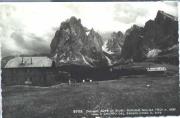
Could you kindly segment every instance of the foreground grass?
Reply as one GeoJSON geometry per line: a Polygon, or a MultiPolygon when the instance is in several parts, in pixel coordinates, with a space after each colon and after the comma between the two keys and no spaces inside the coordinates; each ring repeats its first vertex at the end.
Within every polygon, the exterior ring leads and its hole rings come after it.
{"type": "MultiPolygon", "coordinates": [[[[96,110],[101,109],[110,109],[133,108],[173,108],[179,106],[178,99],[178,76],[164,77],[146,77],[141,76],[137,77],[122,77],[117,80],[103,81],[99,82],[87,83],[72,85],[63,84],[50,87],[29,87],[25,86],[3,87],[2,97],[3,95],[3,118],[71,118],[80,117],[80,116],[73,114],[73,110],[83,109],[82,110],[92,109],[96,110]]],[[[86,116],[88,114],[80,114],[86,116]]]]}

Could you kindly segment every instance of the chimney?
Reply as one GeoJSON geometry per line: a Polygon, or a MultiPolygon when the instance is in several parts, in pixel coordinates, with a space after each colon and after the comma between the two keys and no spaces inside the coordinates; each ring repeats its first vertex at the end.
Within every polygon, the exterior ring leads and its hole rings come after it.
{"type": "Polygon", "coordinates": [[[31,58],[31,65],[32,63],[32,56],[31,58]]]}
{"type": "Polygon", "coordinates": [[[21,62],[23,65],[23,56],[22,58],[22,62],[21,62]]]}

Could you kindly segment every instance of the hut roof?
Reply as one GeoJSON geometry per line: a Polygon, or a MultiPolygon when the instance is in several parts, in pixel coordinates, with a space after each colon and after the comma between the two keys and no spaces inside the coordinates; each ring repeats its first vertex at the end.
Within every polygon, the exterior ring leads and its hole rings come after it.
{"type": "Polygon", "coordinates": [[[16,68],[31,67],[51,67],[52,63],[52,60],[50,58],[46,57],[16,57],[8,61],[6,65],[5,64],[5,68],[16,68]]]}

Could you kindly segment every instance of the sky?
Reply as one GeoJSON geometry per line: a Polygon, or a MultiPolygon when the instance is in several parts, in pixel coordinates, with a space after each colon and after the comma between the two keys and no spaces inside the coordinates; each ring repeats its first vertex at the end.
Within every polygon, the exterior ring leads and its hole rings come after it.
{"type": "Polygon", "coordinates": [[[176,16],[178,15],[176,2],[120,2],[75,2],[61,2],[57,3],[49,2],[42,2],[30,3],[24,2],[26,3],[0,3],[0,29],[1,51],[2,57],[12,55],[29,54],[48,53],[50,50],[50,44],[54,36],[55,32],[60,26],[61,22],[64,21],[72,16],[74,16],[81,19],[81,24],[89,29],[92,28],[102,34],[104,34],[115,31],[122,31],[123,33],[134,24],[136,24],[140,26],[144,26],[145,22],[151,19],[154,19],[156,15],[158,10],[162,10],[172,15],[176,16]]]}

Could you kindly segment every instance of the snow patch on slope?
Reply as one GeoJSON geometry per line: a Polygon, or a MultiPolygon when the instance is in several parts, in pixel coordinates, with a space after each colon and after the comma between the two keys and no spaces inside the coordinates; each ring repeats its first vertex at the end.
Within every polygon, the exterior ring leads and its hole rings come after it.
{"type": "Polygon", "coordinates": [[[112,61],[106,56],[105,57],[107,60],[108,61],[108,65],[112,65],[112,61]]]}
{"type": "Polygon", "coordinates": [[[104,45],[102,46],[102,50],[107,53],[109,54],[113,54],[113,52],[108,50],[107,45],[108,41],[105,41],[104,45]]]}
{"type": "Polygon", "coordinates": [[[62,63],[66,63],[67,61],[63,59],[62,59],[58,62],[62,63]]]}
{"type": "Polygon", "coordinates": [[[87,61],[83,55],[82,56],[83,60],[85,63],[86,64],[92,67],[92,65],[87,61]]]}
{"type": "Polygon", "coordinates": [[[150,58],[155,57],[162,51],[159,49],[154,49],[150,50],[147,54],[147,57],[150,58]]]}
{"type": "Polygon", "coordinates": [[[88,36],[90,32],[91,31],[87,31],[86,34],[88,36]]]}

